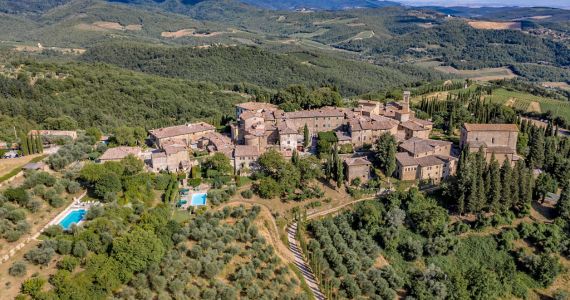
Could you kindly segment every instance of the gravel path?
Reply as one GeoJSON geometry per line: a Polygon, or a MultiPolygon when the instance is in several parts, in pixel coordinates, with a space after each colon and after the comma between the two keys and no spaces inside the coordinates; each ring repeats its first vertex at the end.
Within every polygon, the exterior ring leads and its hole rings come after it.
{"type": "Polygon", "coordinates": [[[295,264],[301,272],[306,282],[314,295],[315,299],[320,300],[324,300],[325,298],[319,288],[318,284],[312,271],[310,267],[307,263],[304,258],[298,242],[296,239],[297,222],[291,224],[287,229],[289,245],[290,249],[294,256],[295,260],[295,264]]]}

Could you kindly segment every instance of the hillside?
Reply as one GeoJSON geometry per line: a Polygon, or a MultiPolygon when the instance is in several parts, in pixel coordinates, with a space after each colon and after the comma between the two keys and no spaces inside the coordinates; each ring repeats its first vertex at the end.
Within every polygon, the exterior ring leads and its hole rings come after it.
{"type": "Polygon", "coordinates": [[[442,74],[418,67],[405,67],[377,66],[365,63],[339,59],[331,56],[309,52],[293,52],[286,54],[277,54],[254,47],[214,47],[206,48],[150,46],[128,43],[115,43],[92,47],[81,58],[86,61],[110,63],[125,68],[163,76],[222,83],[231,83],[246,82],[270,88],[283,88],[291,84],[305,84],[311,86],[333,85],[337,87],[345,95],[361,94],[365,92],[424,81],[435,80],[443,78],[442,74]]]}
{"type": "Polygon", "coordinates": [[[2,90],[0,97],[0,114],[12,116],[23,116],[40,124],[50,117],[72,116],[82,128],[96,126],[109,130],[115,127],[125,125],[152,128],[200,119],[204,120],[219,119],[225,114],[232,114],[234,110],[233,104],[246,99],[237,94],[224,92],[222,88],[213,84],[192,82],[185,80],[164,78],[127,71],[114,67],[97,64],[64,63],[64,64],[26,62],[20,65],[16,62],[16,67],[4,67],[3,74],[12,74],[8,77],[0,75],[0,86],[2,90]]]}

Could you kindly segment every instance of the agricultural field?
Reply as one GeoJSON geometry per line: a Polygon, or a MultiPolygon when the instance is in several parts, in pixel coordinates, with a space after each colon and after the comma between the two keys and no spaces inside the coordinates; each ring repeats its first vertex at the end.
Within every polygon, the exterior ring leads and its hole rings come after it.
{"type": "Polygon", "coordinates": [[[453,67],[449,66],[437,66],[433,69],[444,73],[456,75],[463,78],[468,78],[477,81],[487,81],[505,79],[510,79],[515,78],[518,76],[512,72],[512,70],[507,67],[495,68],[486,68],[475,70],[459,70],[453,67]]]}
{"type": "Polygon", "coordinates": [[[541,84],[545,87],[562,89],[563,90],[570,91],[570,84],[566,82],[544,82],[541,84]]]}
{"type": "Polygon", "coordinates": [[[533,95],[526,93],[514,91],[509,91],[505,89],[498,89],[493,91],[493,95],[489,97],[493,102],[501,103],[514,108],[531,112],[543,112],[550,111],[554,114],[552,115],[565,117],[566,119],[570,119],[570,102],[566,102],[562,101],[533,95]]]}
{"type": "Polygon", "coordinates": [[[467,23],[472,27],[476,29],[493,30],[521,30],[522,28],[521,22],[515,22],[517,21],[509,22],[500,22],[480,21],[471,21],[467,23]]]}
{"type": "Polygon", "coordinates": [[[30,162],[36,158],[42,156],[39,154],[35,155],[31,155],[12,159],[4,159],[0,160],[0,178],[5,175],[11,172],[15,169],[20,168],[26,164],[30,162]]]}

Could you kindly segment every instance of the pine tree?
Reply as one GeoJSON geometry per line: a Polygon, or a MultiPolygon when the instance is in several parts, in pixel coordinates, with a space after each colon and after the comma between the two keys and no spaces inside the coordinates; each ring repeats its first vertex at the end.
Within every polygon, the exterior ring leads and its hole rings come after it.
{"type": "Polygon", "coordinates": [[[501,205],[503,210],[509,210],[512,205],[512,170],[511,165],[509,160],[505,160],[501,168],[500,172],[501,182],[500,180],[501,188],[502,201],[501,205]]]}
{"type": "Polygon", "coordinates": [[[311,141],[310,136],[309,130],[307,124],[305,124],[303,130],[303,135],[304,139],[303,144],[304,148],[308,148],[310,144],[311,141]]]}
{"type": "Polygon", "coordinates": [[[495,156],[493,153],[489,167],[488,174],[489,182],[487,198],[489,199],[490,209],[493,212],[497,213],[501,211],[501,181],[501,177],[500,166],[498,162],[495,158],[495,156]]]}

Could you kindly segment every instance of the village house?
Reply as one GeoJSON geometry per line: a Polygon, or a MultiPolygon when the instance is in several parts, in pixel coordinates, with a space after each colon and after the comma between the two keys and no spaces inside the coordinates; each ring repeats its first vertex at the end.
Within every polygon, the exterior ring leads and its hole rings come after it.
{"type": "Polygon", "coordinates": [[[109,161],[119,161],[125,158],[130,155],[140,158],[142,154],[142,151],[140,147],[132,147],[122,146],[120,147],[110,148],[105,151],[99,158],[99,162],[103,163],[109,161]]]}
{"type": "Polygon", "coordinates": [[[452,142],[436,140],[428,139],[412,138],[403,142],[399,145],[399,149],[403,152],[407,152],[414,157],[423,157],[431,155],[451,156],[452,142]]]}
{"type": "Polygon", "coordinates": [[[344,160],[346,180],[350,183],[354,180],[358,178],[361,183],[367,183],[370,177],[370,172],[372,164],[369,160],[364,157],[354,157],[352,158],[347,158],[344,160]]]}
{"type": "Polygon", "coordinates": [[[348,121],[348,133],[351,138],[351,143],[355,146],[362,146],[365,144],[374,144],[381,135],[387,132],[393,135],[397,135],[398,121],[381,116],[373,116],[371,117],[359,117],[348,121]]]}
{"type": "Polygon", "coordinates": [[[481,148],[484,151],[487,161],[490,161],[493,153],[500,165],[506,160],[513,163],[520,159],[516,152],[516,147],[518,139],[518,127],[514,124],[470,124],[466,123],[461,127],[460,147],[467,147],[471,153],[478,152],[481,148]]]}
{"type": "Polygon", "coordinates": [[[206,134],[215,132],[215,126],[203,122],[196,123],[193,123],[150,130],[149,132],[151,140],[155,143],[157,147],[162,148],[162,144],[168,141],[186,145],[189,147],[196,144],[198,140],[206,134]]]}
{"type": "Polygon", "coordinates": [[[234,151],[234,170],[235,174],[242,176],[248,175],[257,168],[257,161],[260,157],[260,153],[257,147],[253,146],[237,145],[234,151]]]}

